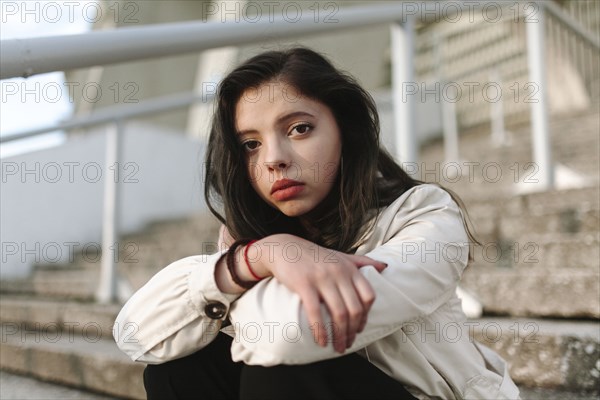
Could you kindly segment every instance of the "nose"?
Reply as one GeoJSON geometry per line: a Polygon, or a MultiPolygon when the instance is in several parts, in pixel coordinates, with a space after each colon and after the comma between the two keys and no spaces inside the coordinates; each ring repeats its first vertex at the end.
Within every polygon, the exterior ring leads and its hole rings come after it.
{"type": "Polygon", "coordinates": [[[289,163],[282,161],[274,161],[272,162],[267,162],[263,163],[271,170],[275,170],[277,169],[281,170],[285,170],[289,164],[289,163]]]}
{"type": "Polygon", "coordinates": [[[266,144],[267,147],[265,157],[264,164],[270,171],[277,170],[284,170],[291,165],[291,161],[289,156],[289,152],[285,149],[285,145],[283,145],[277,140],[273,140],[266,144]]]}

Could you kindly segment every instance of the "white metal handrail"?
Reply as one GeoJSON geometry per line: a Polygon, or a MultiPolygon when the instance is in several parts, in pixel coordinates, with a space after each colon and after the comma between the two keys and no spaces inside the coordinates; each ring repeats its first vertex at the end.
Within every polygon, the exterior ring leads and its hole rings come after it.
{"type": "MultiPolygon", "coordinates": [[[[195,52],[231,45],[238,45],[276,38],[280,39],[367,26],[384,23],[401,22],[408,5],[402,2],[389,3],[342,8],[335,15],[330,23],[315,23],[313,19],[305,17],[294,23],[290,23],[280,16],[272,20],[262,19],[256,22],[242,21],[232,24],[215,21],[203,22],[185,22],[122,28],[108,31],[95,31],[87,34],[3,40],[0,49],[0,79],[15,77],[28,77],[35,74],[101,65],[195,52]]],[[[430,18],[436,17],[428,14],[430,18]]]]}
{"type": "Polygon", "coordinates": [[[0,143],[5,143],[56,131],[83,128],[110,123],[112,123],[117,120],[125,120],[137,117],[175,110],[186,107],[197,102],[210,102],[214,98],[214,94],[200,94],[192,92],[185,92],[172,95],[162,96],[144,100],[134,104],[122,105],[106,107],[100,109],[91,114],[73,118],[65,121],[36,128],[21,131],[13,135],[0,138],[0,143]]]}

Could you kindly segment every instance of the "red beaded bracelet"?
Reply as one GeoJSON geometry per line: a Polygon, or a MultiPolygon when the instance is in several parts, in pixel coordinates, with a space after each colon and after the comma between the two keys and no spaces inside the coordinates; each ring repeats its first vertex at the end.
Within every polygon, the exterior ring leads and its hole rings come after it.
{"type": "Polygon", "coordinates": [[[256,242],[258,241],[256,240],[252,240],[247,244],[243,254],[244,254],[244,259],[248,267],[248,269],[250,273],[253,277],[259,281],[263,279],[264,278],[259,277],[253,270],[249,261],[248,256],[248,250],[251,245],[256,242]]]}

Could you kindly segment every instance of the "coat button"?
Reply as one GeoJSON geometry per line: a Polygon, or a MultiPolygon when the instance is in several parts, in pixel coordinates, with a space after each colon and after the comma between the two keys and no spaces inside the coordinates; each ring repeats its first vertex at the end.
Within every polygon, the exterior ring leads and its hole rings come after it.
{"type": "Polygon", "coordinates": [[[226,313],[227,309],[225,305],[219,302],[211,302],[206,305],[204,310],[206,315],[210,318],[213,319],[220,319],[224,317],[226,313]]]}

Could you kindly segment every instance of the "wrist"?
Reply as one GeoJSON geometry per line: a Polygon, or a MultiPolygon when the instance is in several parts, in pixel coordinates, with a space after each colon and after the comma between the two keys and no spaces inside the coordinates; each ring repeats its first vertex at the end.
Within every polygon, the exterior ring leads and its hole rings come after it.
{"type": "Polygon", "coordinates": [[[247,245],[241,246],[236,250],[235,259],[236,260],[235,265],[235,271],[238,277],[244,281],[252,282],[256,282],[258,280],[253,277],[244,259],[244,252],[248,246],[247,245]]]}
{"type": "Polygon", "coordinates": [[[245,263],[242,252],[244,248],[252,240],[242,239],[236,241],[227,249],[226,262],[228,271],[233,282],[239,287],[245,289],[250,289],[260,280],[254,279],[248,279],[246,272],[247,271],[247,264],[245,269],[243,265],[245,263]]]}
{"type": "Polygon", "coordinates": [[[217,285],[218,289],[225,293],[232,294],[242,294],[246,289],[236,284],[232,279],[228,270],[226,259],[227,253],[224,253],[218,261],[215,268],[215,281],[217,285]]]}
{"type": "Polygon", "coordinates": [[[243,277],[255,281],[263,279],[267,277],[272,276],[272,272],[268,269],[268,262],[265,262],[266,246],[263,245],[262,240],[257,240],[251,242],[242,249],[243,253],[242,261],[240,264],[243,264],[240,269],[244,269],[243,273],[243,277]]]}

